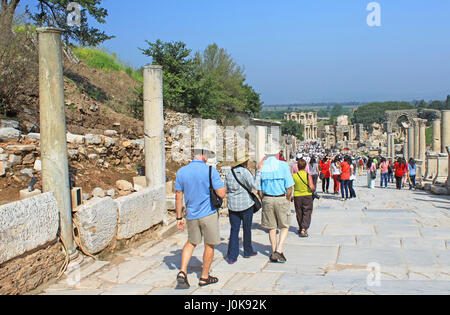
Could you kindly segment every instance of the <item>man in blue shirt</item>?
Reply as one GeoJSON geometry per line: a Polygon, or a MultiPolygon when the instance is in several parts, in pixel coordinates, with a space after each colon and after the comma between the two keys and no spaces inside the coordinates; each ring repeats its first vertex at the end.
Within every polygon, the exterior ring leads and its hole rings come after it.
{"type": "MultiPolygon", "coordinates": [[[[186,205],[186,218],[188,229],[188,241],[184,247],[182,254],[181,270],[177,277],[178,288],[186,289],[190,287],[187,277],[187,269],[195,247],[201,243],[203,236],[205,245],[202,274],[199,285],[204,286],[211,284],[217,283],[218,279],[209,275],[210,268],[214,257],[214,246],[220,244],[219,221],[219,216],[218,209],[214,209],[210,196],[210,182],[209,177],[210,167],[206,165],[208,158],[214,156],[213,152],[206,150],[194,150],[195,157],[193,161],[188,165],[180,169],[177,174],[175,187],[176,197],[177,229],[184,231],[184,222],[182,216],[183,198],[186,205]]],[[[220,198],[224,198],[226,194],[226,188],[217,170],[212,168],[211,179],[213,189],[220,198]]]]}
{"type": "Polygon", "coordinates": [[[283,247],[288,235],[290,225],[291,203],[293,199],[293,192],[295,183],[291,174],[289,166],[286,162],[276,159],[276,153],[274,150],[273,154],[268,154],[262,169],[261,182],[259,192],[262,199],[263,208],[262,209],[262,227],[269,229],[269,237],[273,252],[270,258],[270,262],[287,262],[283,252],[283,247]],[[277,231],[279,227],[281,229],[279,239],[277,242],[277,231]]]}

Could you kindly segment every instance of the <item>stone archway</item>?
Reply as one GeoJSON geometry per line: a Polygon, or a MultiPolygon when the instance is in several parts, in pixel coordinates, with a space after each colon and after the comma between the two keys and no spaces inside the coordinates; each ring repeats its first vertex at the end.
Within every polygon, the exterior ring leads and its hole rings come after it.
{"type": "Polygon", "coordinates": [[[414,109],[410,110],[398,110],[386,111],[385,115],[385,119],[388,131],[388,132],[392,131],[393,128],[399,128],[398,123],[400,119],[408,124],[411,124],[414,118],[419,118],[419,113],[417,109],[414,109]]]}

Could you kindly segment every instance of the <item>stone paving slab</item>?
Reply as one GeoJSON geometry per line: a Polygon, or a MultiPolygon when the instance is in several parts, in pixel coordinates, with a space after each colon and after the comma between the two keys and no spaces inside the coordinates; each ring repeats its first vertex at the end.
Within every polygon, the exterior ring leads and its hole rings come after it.
{"type": "Polygon", "coordinates": [[[427,281],[405,280],[401,280],[397,281],[383,281],[381,287],[371,287],[366,289],[378,295],[424,295],[422,294],[431,295],[448,295],[450,292],[450,282],[446,281],[427,281]]]}
{"type": "Polygon", "coordinates": [[[349,265],[366,266],[371,263],[377,263],[383,266],[405,266],[406,262],[399,251],[393,248],[383,248],[361,247],[357,247],[343,246],[340,250],[340,256],[339,254],[338,264],[345,265],[349,265]]]}
{"type": "Polygon", "coordinates": [[[352,236],[359,235],[374,235],[374,229],[372,225],[368,225],[362,224],[358,225],[346,224],[334,223],[332,224],[328,224],[325,229],[326,230],[322,233],[325,235],[332,235],[339,236],[348,235],[352,236]]]}
{"type": "Polygon", "coordinates": [[[384,248],[401,248],[401,239],[393,237],[386,237],[378,235],[375,236],[371,235],[358,235],[360,236],[356,236],[357,244],[357,246],[363,247],[384,248]]]}
{"type": "Polygon", "coordinates": [[[179,233],[159,242],[151,241],[137,248],[129,249],[120,253],[121,262],[96,263],[87,269],[82,268],[80,281],[70,287],[65,279],[50,287],[44,294],[136,294],[159,295],[270,295],[334,294],[341,295],[410,294],[450,294],[450,224],[449,199],[438,199],[420,192],[402,191],[366,188],[365,177],[358,178],[357,187],[358,200],[343,202],[332,196],[326,196],[315,203],[309,239],[301,239],[297,234],[297,224],[294,213],[291,218],[291,226],[284,252],[288,261],[284,264],[269,263],[271,248],[267,231],[260,226],[261,212],[255,215],[252,234],[254,248],[259,255],[248,260],[242,257],[242,230],[240,255],[236,264],[230,265],[224,260],[227,250],[230,227],[228,218],[221,217],[221,243],[216,249],[211,274],[219,278],[218,284],[202,288],[198,286],[202,265],[203,245],[197,246],[189,266],[188,277],[191,286],[190,290],[176,290],[175,285],[181,262],[181,251],[187,239],[187,232],[179,233]],[[366,268],[372,262],[379,263],[381,287],[372,286],[367,281],[371,271],[366,268]]]}

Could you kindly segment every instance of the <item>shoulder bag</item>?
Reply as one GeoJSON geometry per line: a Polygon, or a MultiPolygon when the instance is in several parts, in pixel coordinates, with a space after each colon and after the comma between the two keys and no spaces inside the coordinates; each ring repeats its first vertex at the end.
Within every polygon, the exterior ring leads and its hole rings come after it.
{"type": "Polygon", "coordinates": [[[305,183],[299,174],[298,172],[297,175],[304,184],[308,187],[312,194],[313,200],[316,199],[320,199],[320,197],[317,192],[312,190],[309,184],[309,174],[307,174],[307,183],[305,183]]]}
{"type": "Polygon", "coordinates": [[[217,195],[213,187],[212,182],[212,166],[210,166],[209,169],[209,178],[210,188],[209,186],[210,192],[210,197],[212,205],[214,209],[219,209],[221,208],[223,203],[223,199],[218,196],[217,195]]]}
{"type": "Polygon", "coordinates": [[[257,196],[240,182],[237,177],[234,171],[234,169],[231,169],[233,175],[235,179],[241,187],[245,189],[248,193],[254,202],[254,213],[257,213],[262,207],[262,206],[261,202],[257,196]]]}

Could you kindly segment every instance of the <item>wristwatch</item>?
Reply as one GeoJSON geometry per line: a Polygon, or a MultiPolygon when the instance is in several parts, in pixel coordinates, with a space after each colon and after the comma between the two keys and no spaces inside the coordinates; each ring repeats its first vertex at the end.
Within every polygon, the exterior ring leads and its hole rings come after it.
{"type": "Polygon", "coordinates": [[[182,218],[176,218],[177,221],[182,221],[184,219],[182,218]]]}

